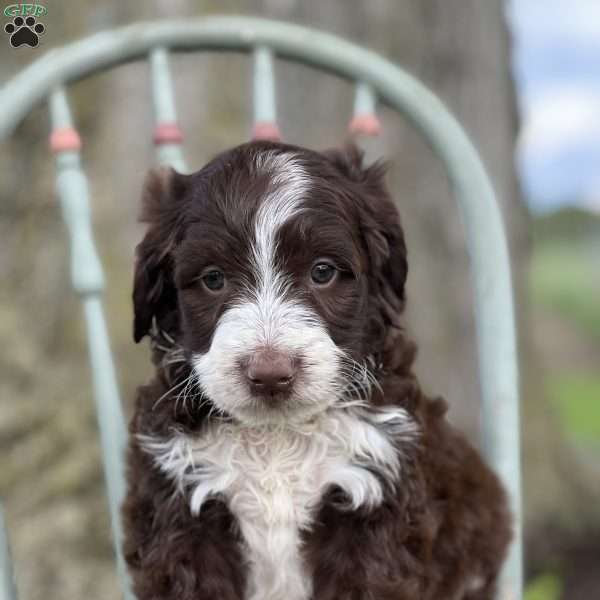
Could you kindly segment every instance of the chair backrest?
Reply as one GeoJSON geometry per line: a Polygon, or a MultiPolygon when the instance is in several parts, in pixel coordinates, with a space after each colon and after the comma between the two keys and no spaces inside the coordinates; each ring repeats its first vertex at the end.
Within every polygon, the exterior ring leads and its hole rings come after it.
{"type": "MultiPolygon", "coordinates": [[[[261,19],[213,17],[183,22],[142,23],[93,36],[51,52],[34,62],[0,90],[0,139],[6,138],[35,105],[48,98],[52,127],[50,146],[56,158],[58,191],[71,242],[71,275],[74,288],[81,297],[87,326],[90,357],[115,547],[125,598],[132,599],[120,547],[121,533],[119,510],[125,491],[123,461],[126,433],[102,306],[103,274],[92,236],[87,181],[80,164],[80,138],[73,124],[65,87],[74,81],[127,62],[146,58],[150,60],[155,121],[154,139],[158,161],[186,172],[169,68],[169,52],[210,50],[244,52],[253,56],[254,138],[278,139],[273,62],[277,59],[293,61],[332,73],[356,83],[355,109],[349,126],[354,133],[374,135],[381,128],[375,112],[378,100],[401,113],[421,132],[445,166],[465,224],[474,285],[484,444],[485,455],[508,489],[515,520],[515,537],[500,581],[499,598],[505,600],[521,598],[522,581],[519,411],[514,314],[506,239],[498,206],[490,182],[476,151],[461,127],[435,95],[404,71],[375,53],[328,34],[294,25],[261,19]]],[[[0,519],[0,567],[0,598],[14,599],[4,528],[0,519]]]]}

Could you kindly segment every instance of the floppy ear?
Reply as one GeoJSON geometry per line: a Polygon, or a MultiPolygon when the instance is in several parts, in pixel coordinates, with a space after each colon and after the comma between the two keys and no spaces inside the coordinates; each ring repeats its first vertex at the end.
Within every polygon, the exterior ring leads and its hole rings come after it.
{"type": "Polygon", "coordinates": [[[161,329],[172,332],[177,326],[177,294],[173,279],[173,252],[179,240],[182,230],[182,200],[186,189],[187,177],[179,174],[170,168],[159,168],[148,173],[143,187],[141,221],[150,224],[145,236],[136,249],[133,298],[134,310],[134,341],[138,342],[150,332],[154,318],[161,329]]]}
{"type": "Polygon", "coordinates": [[[404,307],[405,295],[405,286],[408,270],[406,246],[398,212],[385,183],[386,164],[382,162],[377,162],[369,166],[364,166],[363,161],[364,153],[354,145],[348,145],[341,149],[325,151],[325,154],[340,172],[356,184],[361,231],[370,261],[370,278],[374,283],[375,291],[379,298],[384,316],[389,324],[396,324],[398,316],[404,307]]]}

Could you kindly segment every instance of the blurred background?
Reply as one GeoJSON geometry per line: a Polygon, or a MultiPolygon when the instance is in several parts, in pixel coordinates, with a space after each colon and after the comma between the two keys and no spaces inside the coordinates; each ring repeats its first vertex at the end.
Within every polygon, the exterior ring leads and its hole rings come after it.
{"type": "MultiPolygon", "coordinates": [[[[510,245],[519,327],[523,427],[527,600],[592,600],[600,597],[600,161],[600,3],[596,0],[463,0],[459,3],[445,0],[206,0],[47,2],[46,31],[38,48],[10,48],[8,39],[0,40],[0,82],[4,82],[50,49],[95,32],[143,20],[240,13],[288,20],[332,32],[375,50],[412,72],[438,93],[475,141],[498,191],[510,245]]],[[[97,600],[118,596],[80,307],[69,287],[68,250],[54,191],[54,167],[47,146],[48,116],[44,106],[33,111],[0,150],[0,496],[5,503],[21,599],[97,600]]],[[[479,444],[477,375],[471,295],[464,233],[442,169],[422,140],[393,112],[382,108],[383,134],[367,143],[369,156],[385,156],[391,163],[389,178],[406,230],[410,259],[408,327],[421,346],[417,369],[427,391],[445,395],[451,403],[451,419],[479,444]]],[[[132,343],[130,301],[133,248],[143,233],[136,220],[141,182],[154,157],[151,145],[152,118],[147,63],[133,63],[73,85],[72,104],[84,143],[83,158],[90,180],[96,236],[108,278],[106,306],[124,401],[129,412],[135,387],[150,376],[147,346],[132,343]]],[[[247,139],[251,129],[251,65],[245,56],[177,55],[172,64],[188,163],[199,168],[212,154],[247,139]]],[[[277,67],[279,118],[285,140],[320,149],[344,141],[354,98],[349,83],[281,61],[277,67]]]]}

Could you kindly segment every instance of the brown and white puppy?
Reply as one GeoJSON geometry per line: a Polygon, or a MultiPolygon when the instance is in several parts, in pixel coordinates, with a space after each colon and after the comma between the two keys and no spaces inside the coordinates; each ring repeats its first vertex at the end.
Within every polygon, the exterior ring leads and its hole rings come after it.
{"type": "Polygon", "coordinates": [[[151,383],[140,388],[132,421],[128,466],[129,490],[124,509],[126,532],[125,551],[138,600],[489,600],[511,534],[505,497],[498,481],[467,442],[445,422],[446,403],[424,396],[411,369],[416,349],[399,327],[407,271],[406,248],[397,213],[384,184],[381,166],[364,167],[357,149],[319,153],[289,145],[254,142],[223,153],[198,172],[187,177],[168,170],[149,174],[143,197],[143,220],[150,226],[137,251],[134,298],[136,342],[149,334],[157,373],[151,383]]]}

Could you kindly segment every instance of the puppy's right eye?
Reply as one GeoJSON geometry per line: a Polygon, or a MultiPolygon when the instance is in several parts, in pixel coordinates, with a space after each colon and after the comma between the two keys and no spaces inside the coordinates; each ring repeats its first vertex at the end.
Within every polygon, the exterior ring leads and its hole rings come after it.
{"type": "Polygon", "coordinates": [[[225,284],[225,275],[221,270],[217,269],[211,269],[201,276],[202,282],[206,288],[212,291],[218,291],[222,290],[225,284]]]}

